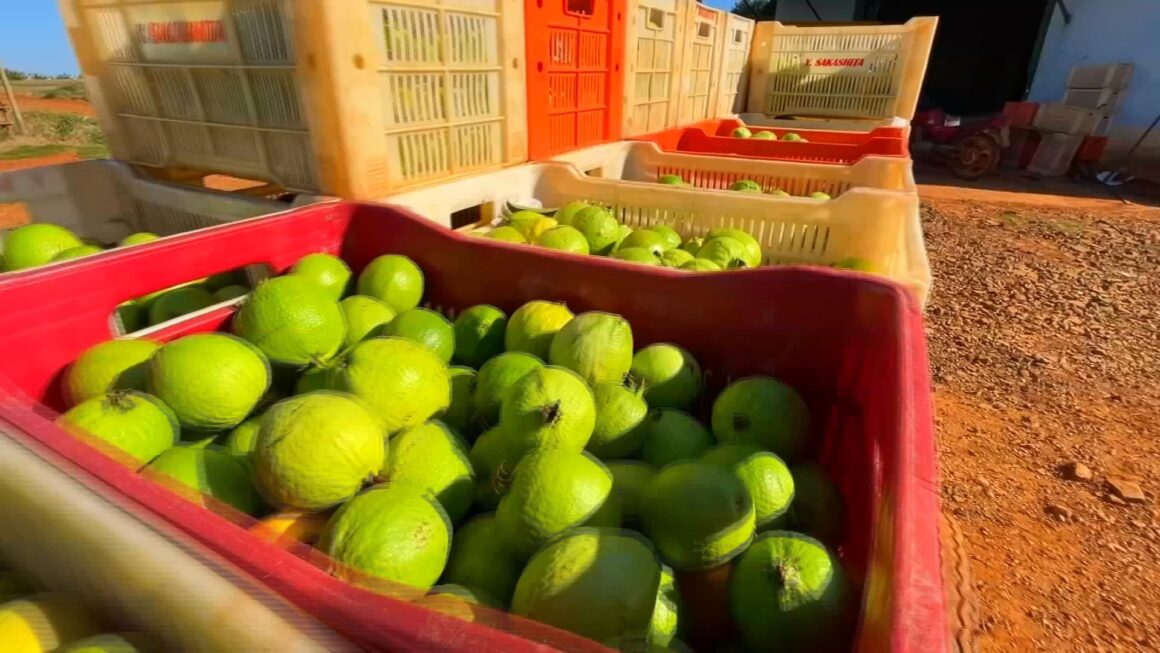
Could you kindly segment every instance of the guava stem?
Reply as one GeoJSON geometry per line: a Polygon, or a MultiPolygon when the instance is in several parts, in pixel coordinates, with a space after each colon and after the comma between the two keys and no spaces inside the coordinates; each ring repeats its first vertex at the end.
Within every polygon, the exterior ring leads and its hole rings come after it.
{"type": "Polygon", "coordinates": [[[128,399],[128,392],[121,390],[116,390],[106,395],[106,402],[109,407],[116,410],[124,412],[132,408],[132,403],[128,399]]]}
{"type": "Polygon", "coordinates": [[[779,563],[775,568],[775,570],[778,581],[782,587],[796,587],[800,582],[800,575],[796,568],[787,566],[783,563],[779,563]]]}
{"type": "Polygon", "coordinates": [[[546,406],[542,410],[542,417],[545,425],[552,425],[558,422],[561,417],[561,401],[558,400],[546,406]]]}

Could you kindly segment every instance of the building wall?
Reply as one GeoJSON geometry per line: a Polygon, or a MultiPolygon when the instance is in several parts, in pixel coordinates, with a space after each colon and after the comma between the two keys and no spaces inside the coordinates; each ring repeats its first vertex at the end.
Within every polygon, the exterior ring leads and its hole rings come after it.
{"type": "MultiPolygon", "coordinates": [[[[847,22],[852,21],[856,0],[812,0],[812,4],[817,10],[823,21],[830,22],[847,22]]],[[[785,22],[816,22],[817,20],[804,0],[779,0],[776,15],[777,20],[785,22]]]]}
{"type": "MultiPolygon", "coordinates": [[[[1081,64],[1134,63],[1135,69],[1122,106],[1114,116],[1105,161],[1115,160],[1127,150],[1160,112],[1160,38],[1156,35],[1160,22],[1160,3],[1156,0],[1066,0],[1066,5],[1073,15],[1070,24],[1065,24],[1058,6],[1054,8],[1029,94],[1029,100],[1041,102],[1061,102],[1072,65],[1081,64]]],[[[1160,172],[1160,129],[1153,131],[1138,152],[1141,162],[1160,172]]]]}

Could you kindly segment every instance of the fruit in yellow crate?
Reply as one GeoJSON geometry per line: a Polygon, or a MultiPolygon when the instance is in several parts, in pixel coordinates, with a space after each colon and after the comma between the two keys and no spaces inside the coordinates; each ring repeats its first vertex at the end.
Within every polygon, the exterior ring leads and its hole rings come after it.
{"type": "Polygon", "coordinates": [[[680,175],[672,174],[664,174],[659,176],[658,183],[666,185],[684,185],[685,183],[680,175]]]}
{"type": "Polygon", "coordinates": [[[523,244],[528,244],[527,239],[516,228],[508,226],[501,226],[496,228],[487,234],[488,238],[504,242],[523,244]]]}
{"type": "Polygon", "coordinates": [[[264,540],[289,544],[297,543],[314,544],[320,536],[325,527],[330,515],[326,513],[294,511],[288,511],[272,514],[262,519],[249,530],[264,540]]]}
{"type": "Polygon", "coordinates": [[[542,220],[547,219],[545,215],[536,211],[528,210],[520,210],[512,213],[506,220],[506,225],[516,229],[525,240],[529,241],[534,241],[535,236],[532,232],[532,227],[542,220]]]}
{"type": "Polygon", "coordinates": [[[633,229],[627,225],[621,224],[616,238],[616,241],[612,247],[608,255],[611,255],[618,251],[625,238],[633,232],[633,229]]]}
{"type": "Polygon", "coordinates": [[[75,406],[58,418],[58,423],[76,433],[93,436],[113,446],[131,456],[137,463],[137,467],[146,463],[178,442],[180,435],[179,425],[171,410],[155,397],[135,391],[115,391],[106,395],[90,398],[75,406]]]}
{"type": "Polygon", "coordinates": [[[584,209],[590,206],[589,202],[581,201],[573,201],[566,204],[555,212],[553,216],[557,221],[559,225],[571,225],[572,221],[577,214],[584,209]]]}
{"type": "Polygon", "coordinates": [[[701,457],[702,461],[729,469],[745,486],[754,504],[755,516],[755,525],[758,531],[779,527],[787,520],[787,512],[794,498],[794,487],[793,478],[789,469],[781,458],[752,444],[720,444],[706,451],[701,457]]]}
{"type": "Polygon", "coordinates": [[[83,257],[103,252],[103,248],[93,245],[83,245],[61,251],[52,258],[51,262],[59,262],[83,257]]]}
{"type": "Polygon", "coordinates": [[[735,182],[729,186],[729,190],[734,191],[753,193],[761,193],[762,191],[761,185],[752,180],[744,179],[735,182]]]}
{"type": "Polygon", "coordinates": [[[397,312],[381,300],[365,295],[354,295],[341,300],[340,305],[347,326],[343,342],[343,347],[348,348],[370,337],[380,335],[383,327],[396,317],[397,312]]]}
{"type": "MultiPolygon", "coordinates": [[[[229,505],[241,512],[255,516],[263,509],[263,502],[251,482],[249,468],[243,460],[226,452],[219,447],[212,445],[201,448],[179,444],[163,452],[141,471],[145,474],[170,479],[185,487],[229,505]]],[[[188,495],[202,506],[209,506],[202,496],[188,495]]]]}
{"type": "Polygon", "coordinates": [[[620,231],[620,225],[608,210],[598,206],[589,206],[582,209],[572,218],[570,225],[578,230],[588,242],[590,253],[601,255],[607,255],[615,246],[619,239],[620,231]]]}
{"type": "Polygon", "coordinates": [[[536,244],[546,248],[586,255],[590,253],[588,242],[578,230],[570,226],[557,226],[541,234],[535,242],[536,244]]]}
{"type": "Polygon", "coordinates": [[[820,200],[828,200],[832,199],[829,194],[821,191],[815,191],[809,195],[810,198],[820,200]]]}
{"type": "Polygon", "coordinates": [[[5,651],[38,653],[58,650],[68,642],[89,636],[99,632],[96,622],[80,603],[57,593],[42,593],[0,604],[0,639],[5,651]]]}
{"type": "Polygon", "coordinates": [[[661,255],[668,247],[668,239],[661,234],[650,229],[638,229],[627,235],[619,244],[618,249],[622,249],[639,248],[647,250],[655,257],[659,259],[661,255]]]}
{"type": "Polygon", "coordinates": [[[542,359],[525,352],[511,351],[499,355],[487,361],[480,369],[475,380],[474,404],[476,418],[485,429],[498,423],[503,399],[514,384],[531,370],[543,366],[542,359]]]}
{"type": "Polygon", "coordinates": [[[618,504],[622,520],[627,525],[633,525],[639,520],[640,510],[640,504],[644,491],[656,476],[656,471],[650,464],[637,460],[614,460],[604,462],[613,477],[613,485],[612,494],[618,504]]]}
{"type": "Polygon", "coordinates": [[[155,395],[174,411],[183,428],[212,433],[232,428],[243,421],[255,408],[270,385],[270,368],[265,356],[255,347],[242,339],[223,334],[196,334],[180,338],[163,346],[147,362],[146,386],[149,393],[155,395]]]}
{"type": "Polygon", "coordinates": [[[305,256],[295,263],[289,274],[300,276],[313,282],[328,296],[337,301],[345,295],[351,279],[351,271],[349,267],[342,259],[330,254],[318,253],[305,256]]]}
{"type": "Polygon", "coordinates": [[[695,259],[694,255],[682,249],[671,249],[666,251],[661,255],[660,260],[661,265],[665,267],[679,268],[682,265],[695,259]]]}
{"type": "Polygon", "coordinates": [[[346,328],[344,315],[332,292],[324,290],[308,278],[293,274],[262,281],[234,316],[232,328],[235,334],[254,344],[275,364],[298,367],[329,360],[342,349],[346,328]]]}
{"type": "Polygon", "coordinates": [[[499,532],[495,514],[484,514],[473,518],[455,531],[450,556],[441,581],[460,585],[474,591],[481,592],[497,600],[502,609],[509,605],[523,566],[520,560],[508,551],[499,532]]]}
{"type": "Polygon", "coordinates": [[[398,314],[392,321],[384,326],[383,335],[410,339],[421,344],[436,354],[445,364],[450,362],[455,349],[454,330],[452,323],[439,313],[428,309],[416,308],[398,314]]]}
{"type": "Polygon", "coordinates": [[[777,140],[777,136],[774,132],[768,131],[762,131],[753,134],[752,137],[755,140],[777,140]]]}
{"type": "Polygon", "coordinates": [[[211,306],[217,302],[212,293],[200,286],[186,286],[168,291],[152,300],[149,305],[149,321],[151,325],[156,325],[211,306]]]}
{"type": "Polygon", "coordinates": [[[489,305],[477,305],[468,308],[459,314],[454,323],[455,351],[453,357],[454,362],[477,369],[504,350],[504,337],[508,321],[505,313],[497,307],[489,305]]]}
{"type": "Polygon", "coordinates": [[[534,368],[515,382],[504,396],[500,413],[500,421],[507,436],[517,452],[524,453],[539,449],[560,449],[575,452],[583,450],[592,435],[595,423],[595,407],[592,392],[581,377],[570,369],[553,366],[534,368]]]}
{"type": "Polygon", "coordinates": [[[114,390],[145,390],[146,362],[161,347],[157,343],[144,339],[113,339],[92,346],[79,356],[65,372],[62,384],[63,396],[70,406],[91,398],[102,396],[114,390]]]}
{"type": "Polygon", "coordinates": [[[509,351],[521,351],[532,354],[542,360],[547,359],[552,339],[559,330],[574,317],[563,303],[535,300],[526,303],[516,310],[508,321],[505,332],[505,348],[509,351]]]}
{"type": "Polygon", "coordinates": [[[449,369],[452,391],[451,402],[448,408],[439,418],[444,423],[465,438],[470,439],[477,435],[474,402],[475,383],[477,372],[469,367],[453,366],[449,369]]]}
{"type": "Polygon", "coordinates": [[[641,348],[633,357],[630,372],[631,380],[643,389],[643,395],[649,406],[655,408],[673,408],[689,412],[694,409],[702,387],[702,373],[700,365],[687,350],[674,344],[660,343],[641,348]]]}
{"type": "Polygon", "coordinates": [[[514,471],[522,455],[501,426],[496,426],[482,433],[470,450],[469,455],[476,478],[474,504],[479,508],[485,510],[495,510],[501,498],[507,491],[514,477],[514,471]]]}
{"type": "Polygon", "coordinates": [[[795,460],[807,446],[809,423],[809,411],[802,397],[792,388],[775,378],[767,376],[751,376],[733,382],[722,391],[715,401],[712,410],[712,430],[719,443],[750,443],[772,452],[787,460],[795,460]]]}
{"type": "Polygon", "coordinates": [[[712,434],[699,422],[688,414],[678,410],[665,408],[651,410],[646,421],[646,427],[640,457],[644,461],[658,468],[680,460],[698,457],[713,444],[712,434]]]}
{"type": "Polygon", "coordinates": [[[752,132],[748,128],[744,126],[740,126],[731,131],[731,136],[735,138],[749,138],[752,136],[752,132]]]}
{"type": "Polygon", "coordinates": [[[848,650],[853,593],[839,561],[823,544],[805,535],[788,531],[772,531],[759,537],[739,559],[730,582],[729,599],[730,610],[747,643],[755,650],[794,650],[833,651],[848,650]]]}
{"type": "Polygon", "coordinates": [[[371,487],[341,506],[328,523],[319,541],[319,548],[332,557],[338,565],[334,570],[335,575],[357,585],[375,587],[375,579],[402,583],[424,593],[432,587],[443,572],[451,546],[451,526],[443,509],[429,493],[408,484],[392,482],[371,487]]]}
{"type": "Polygon", "coordinates": [[[357,286],[358,294],[371,296],[385,303],[398,313],[418,306],[424,292],[424,279],[422,271],[411,259],[405,256],[392,254],[377,257],[359,275],[357,286]]]}
{"type": "Polygon", "coordinates": [[[660,579],[660,566],[650,545],[640,537],[627,532],[594,528],[582,528],[559,539],[537,552],[520,576],[512,602],[512,612],[598,641],[645,641],[654,611],[660,579]]]}
{"type": "Polygon", "coordinates": [[[218,289],[213,292],[213,297],[216,302],[223,302],[245,296],[249,293],[249,288],[236,284],[231,284],[218,289]]]}
{"type": "Polygon", "coordinates": [[[833,264],[833,268],[873,273],[879,273],[879,268],[874,263],[866,259],[858,257],[847,257],[833,264]]]}
{"type": "Polygon", "coordinates": [[[431,493],[443,507],[453,525],[463,519],[471,505],[475,489],[473,468],[468,457],[468,449],[458,434],[439,420],[432,421],[404,430],[391,438],[382,474],[393,482],[399,482],[422,488],[431,493]]]}
{"type": "Polygon", "coordinates": [[[754,535],[754,509],[746,488],[731,472],[716,465],[686,460],[668,466],[661,470],[645,492],[641,508],[644,532],[657,547],[663,562],[677,569],[688,570],[707,569],[725,563],[740,553],[748,546],[754,535]]]}
{"type": "Polygon", "coordinates": [[[7,234],[2,242],[3,250],[2,258],[4,271],[13,271],[43,265],[50,262],[60,252],[85,245],[68,229],[57,225],[44,223],[35,223],[16,228],[7,234]]]}
{"type": "Polygon", "coordinates": [[[549,363],[569,369],[577,373],[590,386],[603,382],[622,382],[632,363],[633,341],[631,327],[623,317],[615,314],[593,311],[580,314],[561,328],[552,340],[549,353],[549,363]]]}
{"type": "Polygon", "coordinates": [[[526,560],[539,548],[554,537],[570,529],[584,524],[597,513],[610,496],[612,481],[611,473],[590,454],[559,450],[546,450],[529,454],[520,461],[514,473],[514,480],[506,494],[501,499],[496,513],[497,525],[502,538],[514,555],[526,560]]]}
{"type": "Polygon", "coordinates": [[[249,418],[240,424],[228,433],[223,443],[223,447],[227,452],[237,456],[247,457],[256,447],[258,436],[260,432],[262,415],[249,418]]]}
{"type": "MultiPolygon", "coordinates": [[[[727,228],[716,228],[709,231],[706,235],[707,240],[724,237],[727,238],[732,238],[742,243],[745,247],[745,255],[743,259],[747,267],[759,267],[763,258],[762,247],[755,237],[748,233],[739,229],[727,228]]],[[[699,252],[697,256],[701,258],[707,258],[699,252]]]]}
{"type": "Polygon", "coordinates": [[[809,141],[805,138],[794,132],[788,132],[783,135],[781,141],[805,143],[809,141]]]}
{"type": "Polygon", "coordinates": [[[279,509],[313,511],[323,510],[348,499],[356,494],[367,480],[382,471],[387,446],[384,429],[363,405],[352,396],[330,391],[317,391],[283,400],[271,406],[261,420],[258,436],[251,456],[256,486],[269,503],[279,509]]]}
{"type": "Polygon", "coordinates": [[[696,258],[712,261],[723,269],[732,269],[750,267],[747,261],[751,255],[745,244],[735,238],[725,237],[707,239],[696,258]]]}
{"type": "Polygon", "coordinates": [[[679,269],[696,272],[718,272],[723,270],[717,263],[706,259],[696,258],[682,264],[679,269]]]}
{"type": "Polygon", "coordinates": [[[151,232],[136,232],[124,237],[118,244],[118,246],[124,247],[144,244],[158,240],[160,237],[159,235],[151,232]]]}
{"type": "Polygon", "coordinates": [[[448,408],[451,398],[451,382],[447,365],[435,353],[412,340],[395,337],[367,339],[355,346],[338,364],[334,377],[335,388],[349,392],[366,401],[372,414],[381,422],[389,434],[425,422],[448,408]]]}
{"type": "Polygon", "coordinates": [[[650,265],[660,265],[660,258],[648,249],[640,248],[621,248],[612,254],[612,258],[629,262],[650,265]]]}
{"type": "Polygon", "coordinates": [[[781,189],[773,189],[768,194],[772,196],[787,197],[791,197],[790,193],[787,192],[781,189]]]}
{"type": "Polygon", "coordinates": [[[148,643],[145,639],[135,634],[126,634],[106,633],[85,638],[68,644],[58,649],[53,653],[139,653],[150,650],[148,643]]]}
{"type": "Polygon", "coordinates": [[[559,226],[558,222],[554,219],[546,216],[542,216],[529,225],[526,236],[529,242],[537,243],[546,232],[553,230],[559,226]]]}
{"type": "Polygon", "coordinates": [[[646,427],[645,422],[649,409],[639,391],[632,390],[619,383],[604,382],[592,387],[596,411],[596,418],[593,433],[586,446],[587,450],[602,460],[631,457],[637,453],[642,445],[646,427]]]}

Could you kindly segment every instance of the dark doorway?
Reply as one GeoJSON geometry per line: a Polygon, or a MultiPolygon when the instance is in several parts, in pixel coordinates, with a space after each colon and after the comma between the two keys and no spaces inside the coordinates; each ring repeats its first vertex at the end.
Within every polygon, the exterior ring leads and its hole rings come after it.
{"type": "Polygon", "coordinates": [[[938,106],[953,114],[966,115],[998,112],[1005,101],[1024,100],[1030,80],[1032,63],[1037,57],[1049,5],[1056,0],[973,0],[965,2],[954,0],[863,0],[864,19],[887,23],[901,23],[915,16],[939,16],[939,22],[925,78],[920,106],[938,106]]]}

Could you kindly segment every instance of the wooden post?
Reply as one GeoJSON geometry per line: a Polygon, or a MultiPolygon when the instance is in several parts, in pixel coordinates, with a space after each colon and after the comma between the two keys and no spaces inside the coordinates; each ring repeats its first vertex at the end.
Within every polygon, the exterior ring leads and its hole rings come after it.
{"type": "Polygon", "coordinates": [[[18,134],[24,134],[26,130],[20,110],[16,102],[15,96],[13,92],[4,68],[2,61],[0,61],[0,85],[8,98],[8,102],[11,106],[15,120],[16,130],[18,134]]]}

